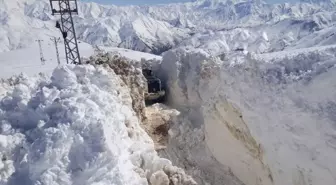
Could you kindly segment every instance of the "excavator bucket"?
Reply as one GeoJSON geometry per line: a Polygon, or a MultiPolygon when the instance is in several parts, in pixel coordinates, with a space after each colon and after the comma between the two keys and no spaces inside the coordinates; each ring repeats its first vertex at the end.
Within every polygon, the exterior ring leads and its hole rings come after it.
{"type": "Polygon", "coordinates": [[[165,95],[165,91],[158,91],[160,92],[152,93],[145,93],[145,98],[147,101],[162,102],[160,101],[165,95]]]}

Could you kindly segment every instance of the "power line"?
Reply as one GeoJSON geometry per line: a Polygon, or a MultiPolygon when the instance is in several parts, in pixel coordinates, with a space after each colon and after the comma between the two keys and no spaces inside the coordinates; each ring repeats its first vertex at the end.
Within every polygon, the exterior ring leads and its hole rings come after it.
{"type": "Polygon", "coordinates": [[[94,49],[94,53],[97,54],[101,53],[103,50],[99,48],[99,46],[98,45],[94,45],[93,47],[94,49]]]}
{"type": "Polygon", "coordinates": [[[43,55],[42,47],[41,42],[44,40],[37,39],[39,40],[35,40],[38,42],[39,46],[40,58],[42,66],[43,65],[45,65],[45,61],[46,61],[43,55]]]}
{"type": "Polygon", "coordinates": [[[49,38],[54,42],[56,53],[58,65],[60,65],[60,57],[58,47],[58,43],[60,42],[60,38],[58,37],[59,38],[56,37],[52,37],[54,38],[49,38]]]}

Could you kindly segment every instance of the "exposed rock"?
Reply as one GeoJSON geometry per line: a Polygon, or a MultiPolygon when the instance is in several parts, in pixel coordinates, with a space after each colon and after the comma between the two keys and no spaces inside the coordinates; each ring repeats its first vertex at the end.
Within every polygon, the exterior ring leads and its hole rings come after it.
{"type": "Polygon", "coordinates": [[[146,118],[143,123],[143,127],[153,140],[155,145],[156,150],[164,149],[167,146],[170,126],[174,121],[175,117],[179,114],[179,112],[173,109],[171,109],[162,104],[154,104],[154,105],[147,107],[145,112],[146,114],[146,118]]]}

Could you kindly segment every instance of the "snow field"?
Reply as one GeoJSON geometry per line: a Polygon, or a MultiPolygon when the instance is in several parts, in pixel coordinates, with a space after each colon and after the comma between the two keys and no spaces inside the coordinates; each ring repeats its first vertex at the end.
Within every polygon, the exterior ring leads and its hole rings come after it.
{"type": "MultiPolygon", "coordinates": [[[[58,65],[56,56],[56,52],[54,44],[51,40],[45,40],[41,42],[43,54],[46,61],[44,65],[41,63],[38,43],[33,43],[26,48],[11,51],[7,52],[0,52],[0,62],[2,65],[2,69],[0,73],[0,78],[4,78],[6,79],[11,77],[14,75],[19,75],[23,73],[30,76],[38,75],[40,73],[51,75],[53,71],[58,65]]],[[[117,53],[129,59],[139,61],[143,58],[148,60],[151,59],[160,59],[162,57],[146,53],[139,52],[126,49],[109,47],[100,47],[101,50],[110,52],[117,53]]],[[[94,47],[86,43],[82,42],[78,44],[79,46],[80,53],[82,58],[88,58],[95,54],[94,47]]],[[[61,65],[66,64],[66,61],[64,51],[64,46],[63,42],[58,44],[58,48],[60,56],[61,65]]]]}

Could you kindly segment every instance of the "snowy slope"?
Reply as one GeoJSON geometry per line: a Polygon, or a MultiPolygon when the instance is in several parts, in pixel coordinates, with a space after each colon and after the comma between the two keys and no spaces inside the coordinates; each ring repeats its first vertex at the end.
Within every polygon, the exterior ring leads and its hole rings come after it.
{"type": "MultiPolygon", "coordinates": [[[[14,75],[18,75],[21,73],[28,75],[35,75],[41,72],[49,74],[58,66],[56,55],[56,50],[53,42],[49,39],[42,42],[42,49],[43,55],[46,61],[44,65],[41,63],[40,58],[39,47],[37,42],[33,44],[26,48],[22,49],[5,52],[0,53],[0,62],[3,66],[0,74],[0,78],[8,78],[14,75]]],[[[110,52],[119,53],[123,56],[128,58],[132,60],[136,60],[140,61],[141,58],[150,59],[160,59],[162,57],[146,53],[139,52],[126,49],[109,47],[100,47],[101,50],[110,52]]],[[[88,58],[94,54],[94,47],[86,43],[81,42],[79,46],[80,53],[82,58],[88,58]]],[[[60,60],[61,64],[66,64],[66,61],[64,51],[64,47],[63,43],[59,43],[58,47],[60,54],[60,60]]]]}
{"type": "MultiPolygon", "coordinates": [[[[122,11],[118,11],[116,16],[112,13],[118,9],[118,7],[114,7],[110,10],[94,3],[80,3],[80,16],[75,18],[77,33],[79,39],[95,45],[118,46],[135,49],[141,51],[151,51],[158,50],[162,47],[166,47],[166,45],[173,45],[175,39],[180,39],[186,36],[185,31],[175,28],[169,24],[143,15],[135,15],[133,10],[127,14],[128,8],[122,11]],[[107,11],[103,13],[99,11],[107,11]],[[122,15],[124,13],[127,15],[122,15]]],[[[10,1],[0,0],[0,6],[1,22],[3,26],[0,31],[0,51],[5,51],[25,47],[37,38],[45,39],[49,39],[49,35],[60,35],[59,31],[55,28],[55,21],[57,18],[50,16],[50,4],[45,0],[20,0],[10,1]]]]}
{"type": "MultiPolygon", "coordinates": [[[[274,24],[266,24],[258,26],[248,27],[239,27],[231,29],[225,29],[217,31],[205,31],[201,33],[197,33],[190,38],[179,43],[176,47],[192,46],[193,47],[202,49],[207,51],[214,55],[216,55],[233,51],[239,48],[243,48],[249,51],[259,53],[267,53],[276,51],[289,50],[300,48],[306,48],[316,46],[323,46],[330,45],[335,43],[335,38],[334,30],[336,29],[335,24],[336,17],[332,18],[332,15],[329,20],[324,20],[325,25],[318,19],[316,14],[316,17],[302,20],[288,19],[280,21],[274,24]]],[[[336,15],[335,13],[330,13],[336,15]]]]}
{"type": "MultiPolygon", "coordinates": [[[[199,166],[199,170],[189,169],[195,176],[201,171],[204,178],[215,184],[225,184],[222,179],[216,179],[210,175],[220,173],[222,167],[211,160],[212,154],[219,163],[223,164],[226,171],[220,174],[228,174],[232,173],[246,185],[285,185],[319,184],[332,185],[336,183],[335,155],[336,151],[335,107],[336,87],[334,82],[336,71],[336,64],[335,45],[331,46],[276,52],[269,54],[242,54],[228,55],[225,60],[209,55],[206,51],[199,49],[178,49],[167,52],[163,57],[161,71],[169,89],[169,101],[171,105],[179,110],[183,116],[182,120],[172,127],[171,143],[175,143],[178,147],[171,147],[168,151],[171,161],[177,162],[186,157],[194,165],[199,166]],[[213,164],[209,174],[206,164],[213,164]]],[[[231,175],[226,175],[227,180],[231,175]]]]}
{"type": "MultiPolygon", "coordinates": [[[[322,29],[334,29],[335,18],[335,3],[331,1],[311,4],[306,2],[293,4],[280,4],[272,5],[259,1],[199,0],[195,2],[153,6],[127,6],[123,7],[102,5],[94,3],[85,3],[79,2],[79,16],[75,16],[76,28],[79,39],[90,44],[126,48],[159,54],[177,45],[184,40],[189,40],[190,36],[196,33],[201,33],[211,30],[215,32],[222,30],[238,28],[247,28],[252,36],[259,38],[261,30],[268,35],[273,35],[269,38],[271,43],[278,43],[279,48],[271,47],[282,50],[284,45],[291,45],[302,40],[312,40],[319,39],[318,44],[323,43],[324,45],[334,41],[333,39],[321,40],[329,35],[325,31],[314,33],[322,29]],[[296,33],[299,28],[300,33],[296,33]]],[[[0,29],[0,51],[6,51],[29,46],[31,42],[39,38],[48,40],[50,35],[60,35],[54,26],[57,18],[50,15],[49,3],[45,0],[15,0],[11,1],[1,0],[0,5],[1,24],[3,25],[0,29]]],[[[251,38],[252,49],[260,42],[251,38]]],[[[230,39],[220,37],[220,42],[228,42],[230,39]]],[[[237,37],[234,32],[228,37],[237,37]]],[[[260,50],[270,50],[266,43],[266,49],[260,50]]]]}

